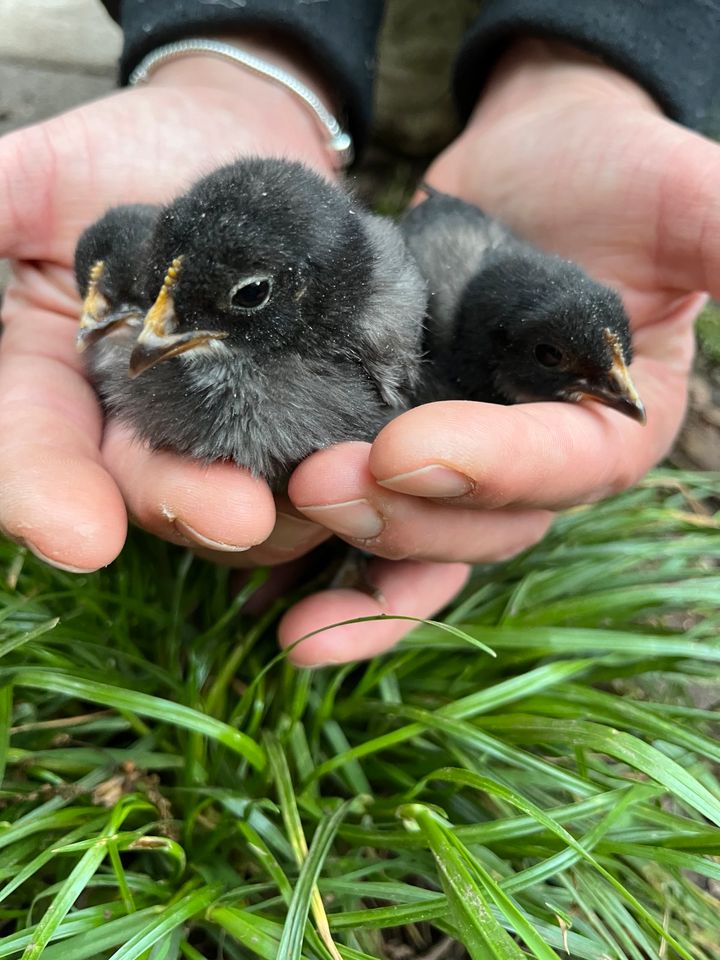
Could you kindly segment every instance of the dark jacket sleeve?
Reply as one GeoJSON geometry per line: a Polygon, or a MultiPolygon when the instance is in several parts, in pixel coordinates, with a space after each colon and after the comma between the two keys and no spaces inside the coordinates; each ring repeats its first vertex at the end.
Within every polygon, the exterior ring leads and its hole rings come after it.
{"type": "Polygon", "coordinates": [[[357,145],[365,141],[370,123],[376,43],[384,0],[324,0],[318,3],[301,0],[172,0],[102,0],[108,11],[123,28],[124,44],[120,65],[120,80],[125,84],[132,69],[153,49],[179,39],[260,28],[274,31],[295,41],[327,77],[346,113],[346,119],[357,145]]]}
{"type": "Polygon", "coordinates": [[[687,126],[712,134],[720,133],[720,0],[485,0],[480,15],[466,36],[456,64],[454,83],[458,105],[464,118],[469,115],[495,62],[514,37],[527,36],[563,39],[598,56],[605,62],[629,75],[646,88],[669,117],[687,126]]]}

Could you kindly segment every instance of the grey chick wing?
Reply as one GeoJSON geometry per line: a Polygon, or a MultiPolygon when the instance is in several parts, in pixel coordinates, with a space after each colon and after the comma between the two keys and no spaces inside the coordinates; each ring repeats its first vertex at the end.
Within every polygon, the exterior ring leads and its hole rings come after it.
{"type": "Polygon", "coordinates": [[[421,362],[425,285],[397,227],[365,211],[343,190],[298,163],[275,159],[245,159],[215,171],[162,210],[149,242],[146,287],[158,293],[136,343],[124,343],[122,362],[107,366],[98,388],[111,415],[122,419],[147,443],[206,461],[228,459],[267,479],[275,489],[282,489],[292,469],[313,451],[348,439],[370,440],[393,415],[410,405],[421,362]]]}

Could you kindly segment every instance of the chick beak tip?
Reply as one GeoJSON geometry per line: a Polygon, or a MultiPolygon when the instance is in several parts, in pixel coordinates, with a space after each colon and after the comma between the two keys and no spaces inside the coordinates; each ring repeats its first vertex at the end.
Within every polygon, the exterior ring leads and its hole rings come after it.
{"type": "Polygon", "coordinates": [[[128,367],[128,375],[130,379],[134,379],[141,374],[162,362],[226,337],[227,333],[220,331],[191,331],[186,333],[171,334],[160,337],[152,335],[147,336],[143,342],[139,339],[131,354],[128,367]]]}
{"type": "Polygon", "coordinates": [[[570,395],[569,399],[579,402],[586,400],[594,400],[628,417],[641,425],[646,425],[647,419],[645,407],[631,378],[618,338],[606,330],[607,338],[612,350],[613,361],[609,370],[598,383],[590,384],[585,383],[582,388],[570,395]]]}
{"type": "Polygon", "coordinates": [[[622,412],[633,419],[639,424],[643,426],[647,424],[647,416],[645,406],[638,396],[635,401],[628,401],[627,407],[622,412]]]}
{"type": "Polygon", "coordinates": [[[93,322],[82,322],[76,337],[76,350],[80,353],[86,352],[87,348],[96,343],[107,334],[124,325],[137,326],[142,320],[142,312],[132,308],[124,308],[113,312],[101,319],[93,322]]]}
{"type": "Polygon", "coordinates": [[[646,425],[647,419],[645,407],[631,378],[622,349],[617,339],[611,333],[608,338],[613,354],[613,362],[608,375],[608,391],[605,403],[642,425],[646,425]]]}

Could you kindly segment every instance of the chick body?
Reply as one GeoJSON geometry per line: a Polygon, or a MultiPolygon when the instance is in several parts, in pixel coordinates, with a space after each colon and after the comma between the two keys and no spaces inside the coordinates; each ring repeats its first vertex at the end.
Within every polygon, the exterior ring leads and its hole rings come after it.
{"type": "Polygon", "coordinates": [[[141,290],[164,291],[161,309],[156,301],[156,331],[118,340],[110,351],[101,340],[88,348],[90,374],[109,415],[127,423],[136,435],[154,448],[166,448],[206,461],[229,459],[266,478],[275,489],[282,489],[293,467],[313,451],[349,439],[371,440],[386,421],[410,404],[420,371],[425,284],[395,224],[366,212],[346,192],[299,164],[280,160],[246,159],[217,170],[159,212],[143,254],[146,264],[140,285],[141,290]],[[154,358],[136,377],[127,376],[144,338],[154,358]],[[182,340],[182,352],[175,355],[170,348],[173,338],[182,340]],[[169,263],[177,263],[171,282],[167,282],[169,263]]]}
{"type": "Polygon", "coordinates": [[[507,227],[475,206],[427,187],[429,198],[407,213],[401,224],[406,243],[428,285],[428,304],[424,345],[427,357],[422,400],[459,399],[507,404],[530,401],[595,399],[641,421],[645,413],[626,370],[633,356],[629,323],[621,298],[614,290],[590,278],[576,263],[542,251],[516,237],[507,227]]]}

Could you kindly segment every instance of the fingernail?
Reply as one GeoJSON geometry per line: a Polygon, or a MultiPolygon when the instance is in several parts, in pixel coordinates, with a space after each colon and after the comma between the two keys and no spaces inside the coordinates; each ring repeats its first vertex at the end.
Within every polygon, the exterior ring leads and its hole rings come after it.
{"type": "Polygon", "coordinates": [[[440,465],[430,465],[417,470],[405,473],[383,480],[377,480],[378,484],[393,491],[409,495],[436,498],[449,498],[458,497],[468,493],[473,488],[473,481],[468,477],[456,471],[440,465]]]}
{"type": "Polygon", "coordinates": [[[283,512],[277,512],[275,526],[269,538],[265,542],[264,546],[271,546],[277,549],[283,549],[293,551],[322,538],[323,533],[316,523],[287,514],[283,512]]]}
{"type": "Polygon", "coordinates": [[[345,663],[345,661],[334,659],[325,660],[311,663],[293,663],[294,667],[299,670],[313,670],[337,666],[345,663]]]}
{"type": "Polygon", "coordinates": [[[77,574],[89,574],[96,571],[93,569],[81,568],[66,564],[50,558],[45,555],[36,547],[28,541],[23,541],[24,545],[37,558],[48,565],[62,571],[77,574]]]}
{"type": "Polygon", "coordinates": [[[318,506],[301,507],[302,512],[307,514],[314,520],[336,533],[354,539],[365,540],[377,537],[382,531],[384,527],[384,520],[365,498],[342,503],[318,506]]]}
{"type": "Polygon", "coordinates": [[[172,520],[173,525],[180,535],[187,538],[193,543],[207,548],[213,550],[222,552],[235,553],[243,552],[250,549],[250,545],[242,546],[212,539],[199,532],[185,522],[178,518],[172,520]]]}

